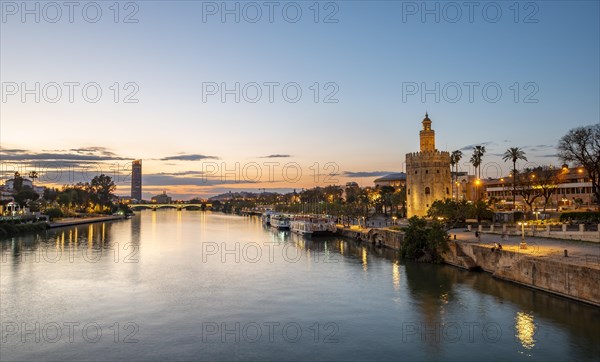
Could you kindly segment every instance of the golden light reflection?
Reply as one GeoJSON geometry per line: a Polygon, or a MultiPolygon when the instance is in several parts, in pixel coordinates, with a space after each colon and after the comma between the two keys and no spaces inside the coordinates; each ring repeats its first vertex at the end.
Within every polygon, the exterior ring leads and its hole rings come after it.
{"type": "Polygon", "coordinates": [[[77,226],[74,230],[74,238],[73,236],[74,245],[73,250],[74,248],[74,252],[78,251],[78,246],[79,242],[78,237],[78,229],[77,226]]]}
{"type": "Polygon", "coordinates": [[[363,270],[366,271],[367,271],[368,268],[367,263],[367,252],[366,248],[363,248],[362,251],[362,258],[363,270]]]}
{"type": "Polygon", "coordinates": [[[90,250],[93,246],[93,225],[91,224],[89,224],[88,229],[88,247],[90,250]]]}
{"type": "Polygon", "coordinates": [[[156,234],[157,218],[156,214],[158,213],[156,212],[152,212],[151,215],[152,234],[154,237],[156,234]]]}
{"type": "Polygon", "coordinates": [[[393,286],[396,291],[398,291],[400,288],[400,267],[398,263],[396,261],[392,266],[392,276],[393,286]]]}
{"type": "Polygon", "coordinates": [[[519,340],[523,347],[527,349],[532,349],[535,345],[535,340],[534,336],[536,327],[535,326],[533,315],[522,312],[518,312],[515,318],[515,322],[516,336],[519,340]]]}
{"type": "Polygon", "coordinates": [[[103,244],[105,240],[105,223],[102,223],[101,236],[101,240],[103,244]]]}
{"type": "Polygon", "coordinates": [[[344,255],[344,244],[345,243],[341,242],[339,244],[339,250],[341,255],[344,255]]]}

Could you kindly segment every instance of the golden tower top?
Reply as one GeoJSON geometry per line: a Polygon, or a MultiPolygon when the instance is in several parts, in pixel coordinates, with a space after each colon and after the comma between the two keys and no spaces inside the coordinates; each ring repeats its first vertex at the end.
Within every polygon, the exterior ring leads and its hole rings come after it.
{"type": "Polygon", "coordinates": [[[431,152],[435,151],[435,132],[431,129],[431,125],[432,121],[429,118],[427,112],[422,122],[423,126],[423,130],[420,131],[420,148],[421,152],[431,152]]]}

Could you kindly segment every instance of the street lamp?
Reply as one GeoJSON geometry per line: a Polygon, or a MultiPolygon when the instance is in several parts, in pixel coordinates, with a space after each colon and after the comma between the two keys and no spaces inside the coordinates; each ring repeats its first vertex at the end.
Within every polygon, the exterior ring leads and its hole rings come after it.
{"type": "Polygon", "coordinates": [[[528,224],[525,222],[520,222],[517,224],[521,225],[522,229],[522,237],[520,245],[520,249],[527,249],[527,245],[525,241],[524,232],[524,226],[528,224]]]}

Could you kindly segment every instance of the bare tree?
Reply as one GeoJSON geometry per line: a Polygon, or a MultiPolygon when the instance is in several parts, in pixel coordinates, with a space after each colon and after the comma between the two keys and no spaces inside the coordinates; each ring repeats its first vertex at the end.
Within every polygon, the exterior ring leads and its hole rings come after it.
{"type": "Polygon", "coordinates": [[[593,125],[571,129],[566,135],[561,138],[558,145],[558,156],[562,161],[576,163],[584,167],[587,171],[591,179],[592,185],[592,192],[594,195],[600,211],[600,124],[593,125]]]}
{"type": "Polygon", "coordinates": [[[545,212],[550,199],[556,192],[558,187],[559,182],[559,178],[561,174],[561,170],[554,169],[550,166],[543,166],[535,169],[535,175],[536,175],[533,187],[537,189],[544,200],[543,208],[543,212],[545,212]]]}

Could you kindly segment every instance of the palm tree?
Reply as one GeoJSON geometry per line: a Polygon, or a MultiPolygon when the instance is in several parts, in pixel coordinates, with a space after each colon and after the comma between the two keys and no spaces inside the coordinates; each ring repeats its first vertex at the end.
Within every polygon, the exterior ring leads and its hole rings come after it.
{"type": "MultiPolygon", "coordinates": [[[[450,160],[451,166],[454,168],[454,172],[455,180],[453,180],[453,190],[455,187],[456,180],[457,178],[457,174],[458,164],[460,161],[463,155],[462,151],[458,150],[456,150],[451,153],[450,160]]],[[[456,195],[457,201],[458,199],[458,189],[456,195]]]]}
{"type": "Polygon", "coordinates": [[[32,186],[34,185],[35,179],[39,177],[37,172],[35,171],[31,171],[29,174],[29,176],[32,180],[32,186]]]}
{"type": "Polygon", "coordinates": [[[509,160],[513,161],[513,170],[512,174],[513,182],[513,200],[512,209],[515,210],[516,192],[516,180],[517,176],[516,163],[518,160],[522,160],[527,161],[527,158],[525,157],[525,153],[521,148],[517,147],[512,147],[507,149],[503,155],[503,159],[505,162],[509,160]]]}
{"type": "MultiPolygon", "coordinates": [[[[486,146],[478,145],[473,148],[473,153],[470,160],[471,164],[475,167],[475,175],[478,176],[478,179],[481,179],[481,168],[482,158],[485,152],[486,152],[485,147],[486,146]]],[[[477,190],[477,195],[478,193],[478,188],[477,190]]]]}

